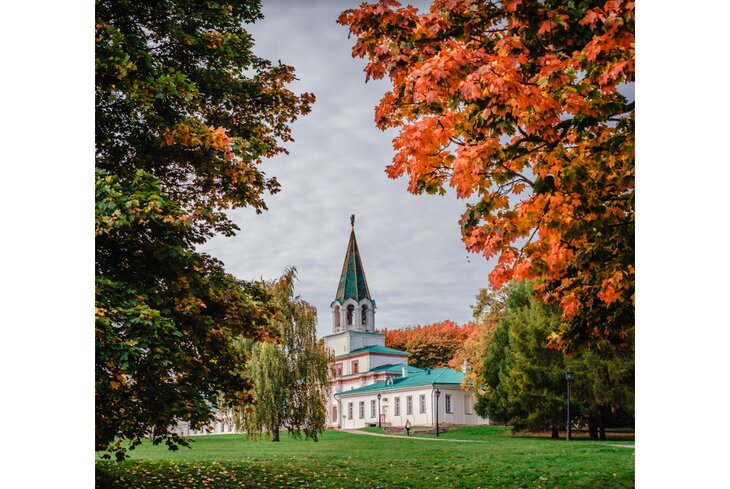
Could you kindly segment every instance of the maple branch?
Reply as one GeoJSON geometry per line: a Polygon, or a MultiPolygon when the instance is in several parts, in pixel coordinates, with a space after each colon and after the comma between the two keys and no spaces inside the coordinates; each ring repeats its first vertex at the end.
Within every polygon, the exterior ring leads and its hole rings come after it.
{"type": "Polygon", "coordinates": [[[631,221],[626,221],[618,223],[606,225],[610,228],[616,227],[633,224],[636,222],[633,220],[629,220],[631,221]]]}
{"type": "Polygon", "coordinates": [[[519,260],[523,256],[525,247],[529,245],[537,232],[542,221],[546,215],[548,210],[547,200],[542,214],[538,220],[533,231],[527,241],[520,249],[519,253],[515,261],[519,260]]]}

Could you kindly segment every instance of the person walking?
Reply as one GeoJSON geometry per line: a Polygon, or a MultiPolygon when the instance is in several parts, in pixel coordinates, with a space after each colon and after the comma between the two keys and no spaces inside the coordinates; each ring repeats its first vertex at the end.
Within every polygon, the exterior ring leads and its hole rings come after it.
{"type": "Polygon", "coordinates": [[[409,435],[410,437],[410,431],[411,427],[410,420],[407,420],[405,425],[405,429],[408,437],[409,435]]]}

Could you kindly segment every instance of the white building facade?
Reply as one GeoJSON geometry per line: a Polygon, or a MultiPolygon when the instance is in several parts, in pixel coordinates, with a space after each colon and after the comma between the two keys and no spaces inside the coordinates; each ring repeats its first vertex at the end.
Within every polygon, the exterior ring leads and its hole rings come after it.
{"type": "Polygon", "coordinates": [[[352,430],[370,425],[404,426],[408,420],[412,426],[435,425],[438,409],[438,422],[462,425],[489,424],[489,420],[478,416],[474,411],[474,391],[462,389],[463,373],[449,368],[421,369],[407,365],[408,352],[385,347],[385,335],[375,332],[375,301],[371,298],[354,232],[354,215],[351,219],[352,228],[336,296],[332,304],[333,334],[324,337],[325,345],[333,358],[330,375],[331,390],[327,407],[327,427],[352,430]]]}

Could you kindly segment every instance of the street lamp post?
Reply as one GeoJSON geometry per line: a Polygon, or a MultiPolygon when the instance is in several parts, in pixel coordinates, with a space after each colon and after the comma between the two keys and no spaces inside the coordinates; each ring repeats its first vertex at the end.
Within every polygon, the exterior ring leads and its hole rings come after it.
{"type": "Polygon", "coordinates": [[[570,383],[573,378],[573,372],[570,368],[565,371],[565,376],[567,383],[567,420],[566,441],[572,441],[571,425],[572,425],[571,421],[570,406],[570,383]]]}
{"type": "Polygon", "coordinates": [[[381,410],[380,405],[381,397],[381,393],[379,393],[377,394],[378,404],[378,427],[381,428],[382,428],[381,421],[381,410]]]}
{"type": "Polygon", "coordinates": [[[439,403],[439,398],[441,393],[439,389],[438,388],[435,392],[436,400],[436,418],[435,416],[436,424],[436,435],[438,438],[439,434],[439,425],[438,421],[439,403]]]}

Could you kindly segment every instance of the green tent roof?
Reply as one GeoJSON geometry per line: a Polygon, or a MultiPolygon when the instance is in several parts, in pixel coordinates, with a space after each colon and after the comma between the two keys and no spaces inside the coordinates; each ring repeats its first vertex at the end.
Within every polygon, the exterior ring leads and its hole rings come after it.
{"type": "Polygon", "coordinates": [[[398,377],[392,378],[392,385],[388,385],[386,381],[380,382],[355,389],[347,391],[343,391],[340,395],[344,395],[358,394],[373,391],[382,391],[439,384],[440,385],[448,384],[459,385],[462,383],[464,375],[462,372],[448,368],[436,368],[438,369],[425,370],[421,372],[413,374],[409,373],[408,377],[398,377]]]}
{"type": "Polygon", "coordinates": [[[376,353],[384,353],[399,354],[408,355],[408,352],[403,351],[378,345],[374,345],[365,347],[353,350],[348,353],[342,354],[334,358],[339,358],[365,352],[376,353]]]}
{"type": "Polygon", "coordinates": [[[351,218],[352,228],[348,245],[335,300],[342,304],[346,299],[353,299],[358,302],[365,298],[372,300],[369,291],[361,259],[356,241],[354,229],[354,214],[351,218]]]}

